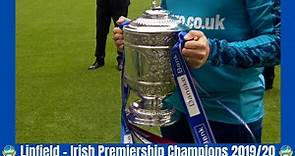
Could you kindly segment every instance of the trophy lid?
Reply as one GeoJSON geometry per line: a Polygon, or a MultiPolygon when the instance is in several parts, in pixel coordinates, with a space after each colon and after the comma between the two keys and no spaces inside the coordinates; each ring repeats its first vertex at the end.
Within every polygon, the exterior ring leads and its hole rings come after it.
{"type": "Polygon", "coordinates": [[[142,16],[138,18],[133,21],[127,26],[123,29],[125,30],[135,32],[155,33],[158,32],[176,32],[184,30],[186,30],[185,26],[181,24],[181,22],[171,15],[169,11],[165,10],[160,7],[155,5],[155,1],[153,1],[153,5],[152,9],[148,10],[145,11],[142,16]]]}

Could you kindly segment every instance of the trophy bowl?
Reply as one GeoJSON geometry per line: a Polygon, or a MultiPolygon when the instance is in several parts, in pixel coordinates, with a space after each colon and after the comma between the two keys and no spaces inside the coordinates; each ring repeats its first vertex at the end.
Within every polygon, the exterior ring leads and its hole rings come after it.
{"type": "Polygon", "coordinates": [[[170,51],[173,46],[178,40],[178,33],[187,29],[179,21],[171,16],[169,12],[158,7],[154,7],[153,9],[145,11],[142,16],[131,22],[130,24],[123,28],[124,36],[125,58],[124,77],[123,81],[127,83],[131,90],[131,91],[135,93],[138,99],[131,102],[126,109],[127,118],[129,122],[140,125],[157,126],[167,126],[175,123],[178,119],[179,114],[173,106],[164,105],[163,101],[167,96],[171,95],[175,88],[175,83],[173,78],[170,60],[170,51]]]}

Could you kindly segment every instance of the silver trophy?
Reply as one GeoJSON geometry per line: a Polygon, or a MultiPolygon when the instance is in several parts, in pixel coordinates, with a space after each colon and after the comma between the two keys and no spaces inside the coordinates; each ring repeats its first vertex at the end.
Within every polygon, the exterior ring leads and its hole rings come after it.
{"type": "Polygon", "coordinates": [[[178,40],[178,33],[187,29],[179,21],[171,16],[168,11],[162,9],[156,6],[156,2],[154,0],[152,10],[146,10],[142,16],[132,21],[130,24],[123,28],[124,35],[125,57],[125,63],[124,80],[129,86],[132,92],[136,94],[137,98],[129,103],[128,107],[126,109],[127,118],[130,123],[149,126],[166,126],[175,123],[178,119],[179,114],[174,107],[163,104],[163,99],[171,94],[175,89],[175,83],[173,78],[170,60],[170,51],[172,47],[178,40]]]}

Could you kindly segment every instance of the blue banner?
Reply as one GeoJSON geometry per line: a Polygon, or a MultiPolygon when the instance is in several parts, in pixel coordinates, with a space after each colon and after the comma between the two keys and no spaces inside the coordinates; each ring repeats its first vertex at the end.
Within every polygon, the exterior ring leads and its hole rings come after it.
{"type": "Polygon", "coordinates": [[[279,155],[288,156],[292,155],[293,151],[290,146],[270,145],[260,145],[248,144],[230,145],[226,144],[214,145],[205,145],[183,144],[169,144],[171,145],[163,144],[118,144],[71,144],[73,145],[65,144],[53,144],[49,145],[37,144],[22,144],[20,145],[14,145],[16,146],[8,145],[1,148],[3,156],[12,156],[16,155],[21,156],[190,156],[194,155],[201,156],[219,156],[217,155],[226,156],[230,155],[233,156],[275,156],[279,155]]]}

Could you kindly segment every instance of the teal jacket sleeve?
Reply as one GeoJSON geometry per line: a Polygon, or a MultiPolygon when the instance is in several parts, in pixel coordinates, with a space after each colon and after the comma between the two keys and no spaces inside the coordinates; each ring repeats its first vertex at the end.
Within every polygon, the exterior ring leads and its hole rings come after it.
{"type": "Polygon", "coordinates": [[[216,66],[229,65],[242,68],[257,67],[271,66],[275,65],[280,64],[280,11],[281,13],[279,0],[245,0],[249,17],[250,24],[253,30],[252,35],[253,37],[247,40],[241,41],[228,42],[225,40],[213,39],[209,39],[210,52],[208,62],[209,63],[216,66]]]}

